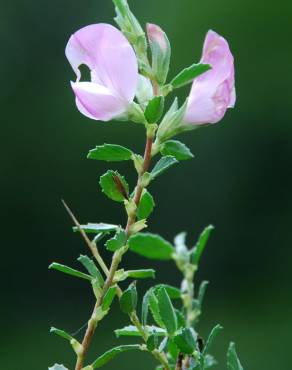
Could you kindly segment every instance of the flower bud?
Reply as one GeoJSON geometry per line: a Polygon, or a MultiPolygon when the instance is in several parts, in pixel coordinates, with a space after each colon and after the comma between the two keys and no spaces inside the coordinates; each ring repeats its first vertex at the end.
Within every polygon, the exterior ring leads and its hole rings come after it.
{"type": "Polygon", "coordinates": [[[134,47],[138,57],[142,61],[146,61],[147,45],[145,34],[140,24],[134,15],[131,11],[127,2],[127,0],[113,0],[116,7],[116,11],[117,15],[115,19],[116,23],[117,23],[124,34],[130,42],[134,47]]]}
{"type": "Polygon", "coordinates": [[[152,53],[152,67],[153,73],[157,81],[162,86],[165,82],[168,74],[170,62],[171,50],[170,44],[167,36],[165,32],[158,26],[154,24],[149,24],[148,22],[147,27],[147,33],[152,53]]]}

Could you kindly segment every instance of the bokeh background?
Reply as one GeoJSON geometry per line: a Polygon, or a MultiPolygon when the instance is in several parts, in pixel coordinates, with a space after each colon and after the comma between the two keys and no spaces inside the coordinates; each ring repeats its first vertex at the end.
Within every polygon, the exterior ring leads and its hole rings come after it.
{"type": "MultiPolygon", "coordinates": [[[[220,124],[180,136],[196,155],[194,160],[186,162],[168,172],[153,184],[152,192],[159,204],[150,222],[150,231],[162,233],[169,241],[181,230],[188,231],[188,244],[193,245],[202,228],[212,222],[216,227],[202,262],[198,278],[211,280],[199,332],[205,336],[214,324],[221,323],[225,329],[213,348],[221,369],[225,369],[225,353],[229,340],[235,340],[245,369],[288,370],[292,368],[291,351],[292,298],[291,247],[292,131],[291,108],[292,94],[291,1],[283,0],[279,2],[246,0],[199,1],[195,0],[149,0],[129,2],[142,23],[149,21],[160,24],[167,32],[173,46],[172,75],[199,59],[205,32],[211,28],[225,36],[229,41],[236,60],[237,89],[238,99],[236,109],[229,112],[220,124]]],[[[121,207],[105,198],[98,189],[98,178],[109,166],[85,159],[88,150],[104,142],[120,143],[141,152],[144,144],[142,127],[131,124],[105,124],[88,120],[76,110],[69,82],[74,76],[64,56],[64,47],[71,33],[85,25],[96,22],[111,22],[114,14],[112,2],[108,0],[68,1],[2,0],[0,29],[1,51],[1,87],[0,91],[1,119],[1,307],[0,361],[2,370],[43,370],[57,361],[73,368],[73,356],[67,343],[48,333],[51,324],[74,332],[86,322],[94,303],[90,290],[85,283],[47,269],[50,262],[57,261],[76,266],[75,258],[87,250],[80,237],[71,232],[71,222],[60,203],[61,197],[67,201],[81,221],[125,223],[125,216],[121,207]]],[[[115,312],[101,323],[89,358],[122,341],[115,338],[112,330],[128,323],[115,307],[115,312]]],[[[107,369],[152,369],[154,364],[146,354],[132,356],[126,354],[107,365],[107,369]]],[[[171,263],[154,264],[158,269],[157,280],[179,285],[180,276],[171,263]]],[[[124,262],[125,266],[142,267],[152,265],[140,258],[129,253],[124,262]]],[[[127,174],[130,184],[134,184],[134,171],[128,169],[128,164],[114,167],[127,174]]],[[[181,102],[188,92],[186,87],[180,94],[181,102]]]]}

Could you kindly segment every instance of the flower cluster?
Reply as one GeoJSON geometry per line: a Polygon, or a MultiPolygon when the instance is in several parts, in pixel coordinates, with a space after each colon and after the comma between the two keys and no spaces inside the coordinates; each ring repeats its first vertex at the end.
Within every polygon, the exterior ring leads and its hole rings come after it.
{"type": "MultiPolygon", "coordinates": [[[[157,370],[205,370],[215,365],[216,361],[209,352],[214,338],[222,328],[216,324],[205,341],[198,332],[198,323],[201,313],[207,282],[202,282],[197,292],[194,285],[194,278],[213,226],[205,227],[195,246],[187,247],[186,233],[177,234],[172,244],[157,234],[143,232],[156,204],[148,188],[155,179],[178,162],[192,158],[193,154],[185,144],[172,138],[177,134],[220,121],[228,109],[234,106],[236,99],[234,81],[234,60],[226,40],[212,30],[207,33],[200,62],[187,67],[168,82],[168,77],[171,58],[171,46],[166,33],[157,25],[147,24],[146,33],[130,9],[126,0],[113,0],[116,7],[116,22],[120,29],[105,23],[90,25],[79,30],[71,36],[66,47],[66,55],[77,77],[76,81],[71,83],[78,110],[88,118],[101,121],[128,120],[145,126],[146,142],[144,156],[134,153],[131,149],[115,144],[102,144],[89,151],[88,158],[92,160],[114,162],[131,161],[137,173],[137,185],[131,190],[125,176],[114,170],[109,170],[99,178],[101,190],[109,199],[122,204],[127,215],[127,220],[124,226],[104,222],[80,224],[68,206],[63,202],[74,224],[74,231],[80,233],[90,251],[90,256],[82,255],[77,259],[86,272],[80,271],[59,263],[52,263],[49,268],[90,282],[95,299],[95,304],[85,332],[81,340],[60,329],[52,328],[52,332],[69,341],[76,356],[75,370],[94,370],[104,365],[122,352],[133,350],[148,352],[159,362],[157,370]],[[119,300],[120,309],[129,319],[130,325],[114,330],[117,337],[132,337],[136,343],[115,347],[101,355],[93,362],[87,365],[87,354],[99,322],[109,314],[114,298],[119,300]],[[120,265],[124,256],[129,251],[151,260],[172,261],[183,276],[180,288],[161,283],[151,286],[143,296],[140,312],[138,294],[138,279],[155,278],[155,269],[138,269],[124,270],[120,265]],[[170,93],[187,84],[192,84],[189,96],[180,107],[176,98],[164,115],[165,99],[170,93]],[[90,71],[90,81],[81,81],[80,65],[86,65],[90,71]],[[107,265],[99,251],[103,248],[112,253],[111,264],[107,265]],[[152,159],[159,155],[160,159],[152,166],[152,159]],[[124,281],[133,280],[124,287],[124,281]]],[[[243,370],[235,350],[235,345],[231,343],[228,350],[227,361],[228,370],[243,370]]],[[[62,365],[55,365],[48,370],[69,370],[62,365]]]]}
{"type": "MultiPolygon", "coordinates": [[[[149,102],[154,95],[165,95],[166,90],[163,85],[168,72],[170,53],[170,46],[167,36],[159,26],[152,24],[147,24],[147,32],[149,43],[156,52],[156,58],[154,68],[158,70],[159,74],[163,75],[162,84],[158,87],[158,91],[154,91],[150,76],[139,75],[137,57],[133,48],[121,31],[108,24],[95,24],[84,27],[72,35],[66,47],[66,55],[77,77],[77,81],[71,83],[76,99],[76,105],[80,112],[91,119],[107,121],[130,114],[135,97],[144,104],[149,102]],[[84,63],[91,71],[91,82],[80,82],[81,75],[79,68],[84,63]]],[[[185,111],[177,125],[187,128],[200,125],[217,123],[222,119],[228,108],[234,107],[235,101],[234,70],[234,60],[226,40],[215,32],[210,30],[206,36],[200,63],[211,66],[211,68],[193,80],[185,111]]],[[[193,78],[188,78],[188,83],[193,78]]]]}

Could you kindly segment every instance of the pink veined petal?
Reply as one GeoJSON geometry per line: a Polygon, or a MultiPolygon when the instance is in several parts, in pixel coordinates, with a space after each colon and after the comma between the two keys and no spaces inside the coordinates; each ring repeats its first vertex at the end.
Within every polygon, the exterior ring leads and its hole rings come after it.
{"type": "Polygon", "coordinates": [[[73,83],[72,81],[71,85],[76,97],[76,103],[77,107],[81,113],[88,117],[92,119],[106,121],[113,119],[122,114],[127,110],[127,106],[124,101],[112,94],[110,90],[103,86],[95,83],[87,82],[79,82],[73,83]]]}
{"type": "Polygon", "coordinates": [[[133,48],[123,34],[116,28],[108,24],[92,24],[81,29],[72,35],[67,45],[65,53],[71,65],[77,76],[77,81],[81,77],[78,67],[82,64],[86,65],[91,69],[93,81],[106,87],[126,101],[131,103],[134,98],[138,80],[138,72],[137,59],[133,48]]]}

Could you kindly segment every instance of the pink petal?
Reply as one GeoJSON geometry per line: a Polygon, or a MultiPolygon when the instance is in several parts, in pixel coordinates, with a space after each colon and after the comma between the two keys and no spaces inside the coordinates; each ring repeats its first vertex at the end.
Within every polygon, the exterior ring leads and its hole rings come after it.
{"type": "Polygon", "coordinates": [[[234,83],[234,60],[226,40],[222,37],[213,31],[209,31],[205,40],[201,62],[212,65],[211,70],[203,74],[194,80],[188,101],[186,114],[184,118],[186,123],[199,124],[216,123],[222,119],[227,109],[234,106],[236,98],[234,83]]]}
{"type": "Polygon", "coordinates": [[[124,101],[112,94],[110,90],[103,86],[95,83],[87,82],[79,82],[73,83],[72,81],[71,85],[76,97],[76,103],[77,107],[82,114],[92,119],[105,121],[109,121],[114,118],[122,114],[126,111],[127,107],[125,105],[124,101]]]}
{"type": "Polygon", "coordinates": [[[92,24],[81,29],[72,35],[66,47],[65,53],[79,81],[81,76],[78,68],[81,64],[85,64],[90,68],[93,77],[93,81],[98,83],[104,86],[123,99],[128,102],[132,102],[134,98],[136,90],[138,78],[138,71],[137,60],[133,49],[128,41],[122,33],[114,27],[108,24],[92,24]]]}

